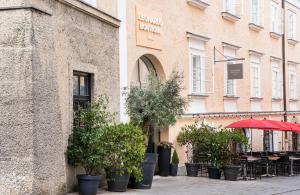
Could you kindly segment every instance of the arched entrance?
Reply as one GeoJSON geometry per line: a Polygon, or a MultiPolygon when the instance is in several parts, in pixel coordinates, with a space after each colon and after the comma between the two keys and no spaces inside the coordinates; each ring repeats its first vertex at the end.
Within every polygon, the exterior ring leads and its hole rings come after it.
{"type": "MultiPolygon", "coordinates": [[[[162,66],[160,62],[154,55],[150,54],[146,54],[144,55],[143,55],[138,59],[137,60],[132,73],[131,79],[131,83],[138,85],[142,87],[147,81],[149,74],[153,74],[158,78],[156,79],[160,79],[164,80],[165,78],[165,74],[163,70],[162,66]]],[[[156,154],[157,147],[156,147],[160,141],[160,131],[155,129],[151,129],[151,135],[148,144],[147,152],[155,152],[156,154]]]]}

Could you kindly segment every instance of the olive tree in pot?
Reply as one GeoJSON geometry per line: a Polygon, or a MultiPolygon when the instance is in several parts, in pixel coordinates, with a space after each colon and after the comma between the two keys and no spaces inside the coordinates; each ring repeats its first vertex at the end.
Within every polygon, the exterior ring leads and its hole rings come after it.
{"type": "Polygon", "coordinates": [[[205,142],[206,136],[209,132],[208,126],[203,125],[202,123],[200,127],[197,121],[194,124],[183,126],[177,138],[177,142],[182,146],[186,146],[187,148],[186,155],[187,153],[187,163],[185,163],[187,174],[187,176],[195,177],[198,176],[198,172],[200,167],[199,163],[202,159],[203,146],[203,142],[205,142]]]}
{"type": "Polygon", "coordinates": [[[150,74],[146,83],[141,86],[131,85],[129,92],[126,94],[127,96],[126,100],[127,112],[132,122],[141,126],[144,132],[146,139],[147,150],[145,156],[144,162],[142,164],[142,169],[143,177],[141,182],[130,181],[131,187],[138,188],[147,189],[151,188],[154,172],[158,157],[158,155],[153,153],[150,146],[152,145],[153,133],[153,129],[161,130],[167,128],[171,125],[175,124],[177,116],[183,114],[186,101],[181,95],[182,88],[183,76],[176,71],[173,71],[168,80],[164,81],[159,80],[154,74],[150,74]]]}
{"type": "Polygon", "coordinates": [[[109,191],[118,192],[125,192],[127,188],[128,183],[130,174],[134,175],[137,180],[141,180],[142,173],[140,167],[142,161],[144,157],[145,150],[143,133],[139,127],[130,123],[131,124],[122,124],[112,125],[106,128],[100,133],[98,137],[99,141],[99,147],[101,147],[102,154],[103,158],[103,166],[106,171],[107,182],[109,191]]]}
{"type": "Polygon", "coordinates": [[[78,124],[74,126],[71,135],[69,136],[67,149],[66,154],[69,164],[73,166],[79,166],[83,167],[85,171],[85,175],[77,175],[78,181],[79,193],[83,195],[95,195],[97,191],[100,181],[99,171],[102,167],[102,161],[103,157],[102,154],[102,150],[99,146],[98,134],[113,121],[114,116],[115,115],[107,111],[108,102],[108,98],[104,95],[97,98],[84,108],[81,108],[79,113],[75,114],[78,124]]]}
{"type": "Polygon", "coordinates": [[[178,167],[179,161],[178,155],[175,149],[172,156],[172,160],[170,166],[170,175],[173,176],[177,176],[178,167]]]}

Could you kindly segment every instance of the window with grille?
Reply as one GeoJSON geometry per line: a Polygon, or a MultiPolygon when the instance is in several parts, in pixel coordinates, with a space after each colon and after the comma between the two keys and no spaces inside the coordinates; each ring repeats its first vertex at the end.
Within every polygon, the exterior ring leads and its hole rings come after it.
{"type": "Polygon", "coordinates": [[[204,56],[200,54],[191,54],[192,62],[192,93],[195,94],[204,94],[205,92],[205,77],[204,60],[204,56]]]}

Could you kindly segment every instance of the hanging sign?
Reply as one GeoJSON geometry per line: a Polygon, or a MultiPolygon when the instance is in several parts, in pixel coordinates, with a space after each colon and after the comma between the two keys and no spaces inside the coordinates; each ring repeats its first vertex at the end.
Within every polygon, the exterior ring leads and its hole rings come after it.
{"type": "Polygon", "coordinates": [[[243,79],[243,64],[241,63],[237,64],[227,64],[227,76],[228,80],[241,79],[243,79]]]}

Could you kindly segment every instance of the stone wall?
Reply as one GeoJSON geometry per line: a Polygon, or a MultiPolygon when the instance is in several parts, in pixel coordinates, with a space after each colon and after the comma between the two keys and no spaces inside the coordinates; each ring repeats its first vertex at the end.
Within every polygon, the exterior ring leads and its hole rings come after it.
{"type": "Polygon", "coordinates": [[[94,96],[104,93],[109,95],[111,104],[110,109],[114,111],[119,111],[119,91],[114,89],[119,89],[118,46],[118,35],[117,20],[115,26],[100,20],[97,16],[86,13],[76,7],[71,7],[69,2],[52,0],[14,1],[0,1],[1,8],[0,15],[0,106],[0,194],[62,194],[71,189],[75,183],[76,171],[67,165],[64,153],[67,146],[67,140],[71,130],[72,120],[72,76],[74,70],[87,72],[92,74],[94,96]]]}

